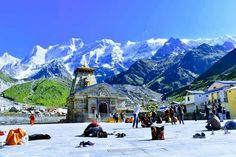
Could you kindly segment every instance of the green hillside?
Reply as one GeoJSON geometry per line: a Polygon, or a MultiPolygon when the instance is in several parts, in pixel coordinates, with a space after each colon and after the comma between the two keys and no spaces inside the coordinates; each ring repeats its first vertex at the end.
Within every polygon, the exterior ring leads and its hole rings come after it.
{"type": "Polygon", "coordinates": [[[2,80],[9,83],[15,83],[16,81],[16,80],[12,78],[1,72],[0,73],[0,80],[2,80]]]}
{"type": "Polygon", "coordinates": [[[51,107],[62,107],[66,105],[66,98],[68,97],[70,89],[69,87],[62,84],[55,80],[47,80],[43,79],[45,80],[41,80],[31,81],[26,83],[15,85],[8,89],[3,92],[3,96],[7,98],[11,99],[17,102],[25,103],[29,104],[40,105],[51,107]]]}

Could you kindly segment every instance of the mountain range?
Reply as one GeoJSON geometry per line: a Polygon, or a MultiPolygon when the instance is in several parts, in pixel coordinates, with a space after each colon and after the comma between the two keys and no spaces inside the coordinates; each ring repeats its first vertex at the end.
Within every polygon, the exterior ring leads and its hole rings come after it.
{"type": "Polygon", "coordinates": [[[68,41],[63,43],[50,46],[46,48],[37,45],[22,59],[18,59],[12,56],[5,52],[0,58],[0,71],[1,71],[16,79],[25,79],[30,78],[51,62],[55,60],[63,63],[69,73],[72,74],[76,67],[86,64],[90,67],[96,68],[95,74],[98,80],[98,82],[102,82],[106,79],[123,71],[128,69],[133,63],[140,59],[152,59],[156,60],[165,58],[171,55],[176,55],[180,54],[184,51],[191,49],[205,43],[213,46],[218,44],[221,45],[228,42],[225,46],[236,45],[236,38],[231,36],[225,36],[220,38],[206,39],[178,39],[170,38],[169,40],[165,39],[155,39],[153,38],[145,41],[135,42],[130,41],[122,43],[119,43],[109,39],[98,40],[94,42],[90,43],[84,43],[81,39],[77,38],[73,38],[68,41]]]}
{"type": "Polygon", "coordinates": [[[104,81],[111,84],[121,84],[144,85],[153,90],[164,94],[172,91],[182,87],[189,84],[195,80],[198,76],[204,72],[228,52],[234,48],[234,44],[225,44],[221,45],[211,46],[207,44],[201,44],[199,47],[191,48],[180,40],[171,38],[169,41],[164,44],[151,59],[142,59],[137,61],[127,70],[104,81]],[[158,56],[159,54],[164,54],[158,56]]]}
{"type": "Polygon", "coordinates": [[[180,88],[172,92],[168,93],[167,97],[181,97],[185,95],[187,89],[188,90],[206,90],[214,81],[227,80],[231,80],[235,81],[236,79],[236,64],[235,60],[236,56],[236,49],[234,49],[223,57],[217,62],[214,64],[207,70],[198,77],[190,84],[182,88],[180,88]]]}
{"type": "Polygon", "coordinates": [[[95,74],[98,80],[98,82],[102,82],[104,79],[116,74],[126,69],[136,60],[152,55],[153,52],[161,46],[165,40],[163,41],[160,39],[154,40],[150,40],[143,42],[138,43],[132,42],[128,42],[124,44],[118,43],[108,39],[103,39],[90,44],[86,44],[80,39],[73,38],[68,42],[52,46],[45,49],[38,45],[34,47],[30,53],[28,54],[21,60],[18,59],[10,61],[4,61],[5,58],[14,58],[6,53],[1,57],[0,57],[3,61],[0,63],[5,63],[0,66],[1,71],[16,79],[25,79],[30,78],[38,72],[47,64],[55,60],[59,62],[63,63],[69,73],[73,74],[74,69],[86,63],[90,67],[96,68],[95,74]]]}
{"type": "Polygon", "coordinates": [[[37,45],[22,59],[15,58],[7,53],[4,53],[0,58],[0,71],[15,79],[34,80],[44,78],[62,77],[71,80],[73,76],[72,75],[75,68],[85,64],[96,69],[94,74],[99,82],[107,82],[113,84],[121,83],[121,84],[144,85],[158,92],[166,93],[190,83],[229,51],[235,47],[236,43],[236,38],[231,36],[225,36],[220,38],[206,39],[180,39],[176,38],[164,39],[155,39],[153,38],[145,41],[135,42],[130,41],[122,43],[119,43],[109,39],[104,39],[89,43],[84,43],[80,38],[75,38],[63,43],[50,46],[46,48],[37,45]]]}

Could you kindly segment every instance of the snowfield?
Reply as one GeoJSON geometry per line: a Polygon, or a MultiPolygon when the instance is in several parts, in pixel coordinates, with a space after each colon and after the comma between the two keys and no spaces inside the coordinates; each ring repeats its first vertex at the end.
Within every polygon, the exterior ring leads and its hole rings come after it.
{"type": "MultiPolygon", "coordinates": [[[[206,137],[205,139],[193,139],[192,137],[195,133],[205,129],[204,127],[207,121],[186,121],[184,125],[177,125],[165,124],[165,140],[161,141],[152,141],[150,128],[141,128],[133,129],[131,124],[123,123],[113,124],[105,123],[101,123],[104,130],[111,133],[115,131],[119,133],[126,133],[127,136],[123,138],[117,138],[113,135],[109,135],[108,138],[95,138],[75,137],[83,132],[88,123],[60,124],[50,124],[36,125],[32,127],[28,125],[12,126],[14,125],[6,126],[1,125],[0,130],[8,131],[10,129],[19,127],[25,129],[30,134],[40,133],[44,134],[46,133],[52,136],[51,140],[46,140],[30,141],[23,145],[15,146],[7,146],[0,148],[0,157],[116,157],[140,157],[186,157],[235,157],[236,151],[236,130],[232,130],[230,134],[224,134],[224,130],[215,131],[213,136],[210,132],[205,131],[206,137]],[[75,148],[82,141],[89,141],[97,143],[95,146],[91,146],[79,148],[75,148]]],[[[5,137],[0,137],[0,141],[4,141],[5,137]]]]}

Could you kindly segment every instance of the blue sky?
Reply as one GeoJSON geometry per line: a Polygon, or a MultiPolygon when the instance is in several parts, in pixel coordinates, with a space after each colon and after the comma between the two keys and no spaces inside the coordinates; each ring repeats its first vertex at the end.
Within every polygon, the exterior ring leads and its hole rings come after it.
{"type": "Polygon", "coordinates": [[[78,37],[82,39],[86,42],[90,42],[104,38],[110,38],[119,42],[124,42],[128,40],[139,41],[154,37],[159,38],[177,37],[181,38],[218,37],[227,34],[232,35],[236,35],[236,0],[19,0],[6,0],[0,2],[0,56],[5,51],[9,52],[13,55],[22,58],[37,44],[45,47],[66,41],[73,37],[78,37]]]}

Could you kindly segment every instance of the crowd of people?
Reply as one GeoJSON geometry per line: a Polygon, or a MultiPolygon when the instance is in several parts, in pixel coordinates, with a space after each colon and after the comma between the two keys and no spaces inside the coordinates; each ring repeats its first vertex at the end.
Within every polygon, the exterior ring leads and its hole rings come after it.
{"type": "Polygon", "coordinates": [[[119,112],[114,112],[112,116],[113,120],[113,122],[118,123],[118,122],[133,123],[132,127],[134,128],[138,128],[138,125],[140,121],[142,127],[150,127],[155,123],[162,123],[162,120],[166,122],[167,123],[171,123],[172,125],[177,124],[184,124],[184,120],[187,119],[192,119],[196,121],[199,120],[204,120],[202,119],[208,120],[212,119],[212,117],[216,116],[220,121],[221,122],[226,119],[226,112],[225,108],[220,105],[222,104],[216,104],[218,105],[213,104],[210,108],[207,104],[204,108],[199,109],[197,105],[195,109],[192,113],[187,113],[187,109],[185,105],[177,104],[173,105],[169,106],[171,107],[164,109],[163,114],[160,112],[156,111],[141,113],[140,115],[140,109],[141,105],[136,105],[133,110],[132,117],[128,116],[127,116],[125,111],[119,112]]]}
{"type": "MultiPolygon", "coordinates": [[[[158,115],[157,112],[153,111],[149,113],[144,113],[140,114],[140,105],[136,105],[134,108],[132,120],[132,127],[134,128],[138,128],[139,122],[141,123],[141,127],[150,127],[155,123],[162,123],[162,119],[167,123],[175,124],[179,123],[180,124],[184,124],[185,115],[187,114],[187,110],[185,105],[177,105],[171,106],[164,111],[164,115],[162,116],[158,115]]],[[[224,122],[222,121],[226,119],[226,112],[225,108],[220,105],[222,104],[217,104],[219,105],[213,105],[210,109],[206,104],[204,108],[200,110],[197,105],[196,108],[192,113],[192,119],[196,121],[200,119],[200,115],[204,115],[204,116],[207,121],[206,129],[211,130],[219,130],[221,127],[220,122],[224,122]]],[[[120,115],[121,120],[122,118],[122,122],[127,122],[126,117],[124,112],[121,112],[120,115]]],[[[113,116],[115,122],[118,122],[119,116],[118,112],[117,114],[116,112],[113,116]]]]}
{"type": "Polygon", "coordinates": [[[166,110],[164,115],[166,123],[167,122],[171,122],[171,124],[176,124],[178,120],[180,124],[184,124],[184,115],[187,111],[186,106],[182,105],[175,105],[177,106],[172,106],[168,109],[166,110]]]}

